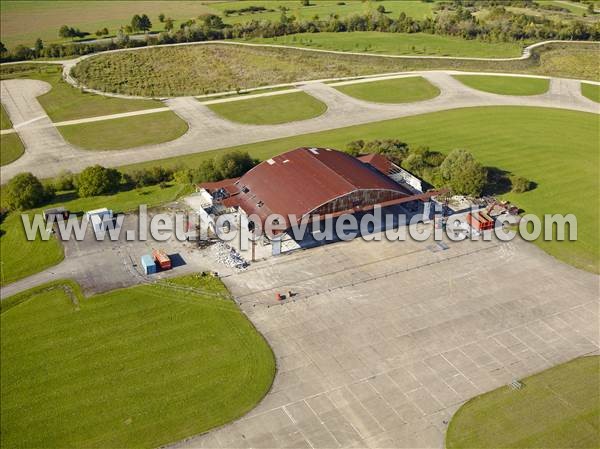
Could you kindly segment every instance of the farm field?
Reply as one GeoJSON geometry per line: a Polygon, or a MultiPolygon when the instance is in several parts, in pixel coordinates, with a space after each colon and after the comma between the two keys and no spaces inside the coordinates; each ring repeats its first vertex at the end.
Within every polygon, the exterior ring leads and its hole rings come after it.
{"type": "Polygon", "coordinates": [[[187,123],[171,111],[143,115],[72,125],[62,126],[57,129],[68,142],[80,148],[88,150],[117,150],[150,144],[157,144],[173,140],[184,134],[188,129],[187,123]]]}
{"type": "Polygon", "coordinates": [[[587,83],[583,83],[581,84],[582,94],[591,100],[600,103],[600,86],[587,83]]]}
{"type": "MultiPolygon", "coordinates": [[[[344,149],[348,142],[360,139],[398,138],[412,145],[425,145],[434,150],[447,153],[456,148],[470,150],[483,165],[499,168],[527,178],[537,184],[536,189],[520,194],[509,193],[501,196],[514,202],[527,212],[542,215],[546,213],[574,213],[578,220],[578,242],[536,241],[543,250],[565,262],[580,268],[598,273],[600,269],[598,251],[600,241],[595,225],[599,209],[598,193],[600,189],[599,156],[596,144],[600,126],[595,115],[572,111],[524,107],[476,107],[433,113],[281,139],[236,147],[261,160],[300,146],[319,146],[344,149]]],[[[205,159],[215,155],[217,150],[186,156],[161,160],[160,165],[173,167],[178,165],[195,166],[205,159]]],[[[125,169],[133,170],[138,167],[157,165],[153,162],[133,165],[125,169]]]]}
{"type": "Polygon", "coordinates": [[[285,36],[269,38],[256,38],[239,41],[266,44],[272,44],[349,52],[377,53],[395,55],[417,55],[469,57],[508,58],[521,56],[522,46],[518,43],[510,43],[506,42],[492,43],[476,40],[465,40],[460,38],[422,33],[393,33],[371,32],[324,32],[320,33],[303,33],[285,36]]]}
{"type": "Polygon", "coordinates": [[[39,36],[45,43],[69,41],[58,37],[58,29],[65,23],[92,34],[87,38],[93,38],[96,30],[106,27],[109,31],[109,36],[114,36],[119,28],[130,23],[131,17],[135,14],[147,14],[153,24],[151,31],[157,32],[164,30],[164,25],[158,21],[158,15],[162,13],[174,19],[175,28],[179,28],[181,23],[191,18],[208,13],[221,15],[225,23],[237,23],[257,19],[278,21],[281,13],[278,7],[285,6],[299,19],[311,19],[316,15],[326,17],[333,13],[342,17],[354,14],[363,14],[374,10],[381,4],[395,17],[403,11],[409,16],[421,19],[432,15],[431,4],[422,2],[398,2],[391,0],[379,2],[364,2],[360,0],[347,0],[343,6],[334,0],[320,0],[307,7],[302,6],[298,0],[280,1],[253,1],[251,5],[264,7],[275,11],[252,14],[235,14],[225,17],[223,11],[227,9],[239,9],[245,6],[239,2],[183,1],[148,1],[144,0],[133,2],[117,1],[99,1],[92,3],[83,0],[69,1],[61,0],[49,2],[23,1],[1,1],[1,40],[9,48],[13,48],[18,44],[31,46],[39,36]]]}
{"type": "Polygon", "coordinates": [[[247,124],[263,125],[284,123],[313,118],[323,114],[327,108],[325,104],[311,96],[303,92],[290,93],[251,99],[207,105],[208,107],[216,113],[225,118],[232,121],[247,124]]]}
{"type": "Polygon", "coordinates": [[[108,54],[100,54],[79,63],[73,70],[74,77],[88,87],[109,92],[141,96],[178,96],[199,95],[308,80],[416,70],[450,69],[474,71],[491,71],[538,74],[582,78],[595,80],[600,78],[597,68],[600,63],[600,54],[594,44],[571,45],[572,52],[567,44],[548,46],[545,51],[540,51],[540,59],[511,61],[478,61],[435,59],[406,59],[338,54],[326,54],[299,50],[263,47],[249,47],[221,44],[199,44],[189,46],[145,48],[141,50],[108,54]]]}
{"type": "Polygon", "coordinates": [[[479,75],[455,75],[453,77],[469,87],[482,91],[503,95],[515,95],[519,96],[532,95],[539,95],[548,91],[549,87],[549,80],[532,78],[479,75]]]}
{"type": "MultiPolygon", "coordinates": [[[[2,285],[7,284],[39,272],[56,264],[63,260],[63,248],[60,242],[52,235],[49,240],[44,241],[39,238],[32,242],[27,242],[20,215],[16,213],[10,213],[0,225],[0,252],[2,256],[2,285]]],[[[111,195],[106,195],[87,198],[79,198],[75,192],[59,192],[53,202],[39,209],[29,211],[30,217],[35,213],[51,207],[64,206],[73,213],[81,215],[86,211],[108,206],[116,212],[125,212],[135,209],[141,204],[146,204],[151,207],[166,203],[174,200],[184,192],[186,187],[178,184],[172,184],[164,188],[154,186],[128,190],[111,195]]],[[[5,207],[5,203],[0,206],[5,207]]]]}
{"type": "Polygon", "coordinates": [[[189,276],[179,280],[179,285],[192,287],[196,290],[183,290],[164,283],[121,289],[85,298],[73,281],[59,281],[22,293],[3,302],[1,321],[2,447],[116,447],[125,448],[156,447],[197,434],[235,419],[250,410],[268,391],[275,373],[275,361],[270,347],[229,297],[226,289],[219,280],[189,276]]]}
{"type": "Polygon", "coordinates": [[[340,86],[335,86],[336,89],[345,94],[365,101],[385,103],[403,103],[421,101],[433,98],[440,94],[439,89],[421,77],[408,77],[379,81],[365,82],[340,86]]]}
{"type": "Polygon", "coordinates": [[[3,129],[8,129],[12,128],[12,124],[3,106],[0,105],[0,129],[5,130],[3,129]]]}
{"type": "Polygon", "coordinates": [[[446,439],[447,449],[462,448],[506,447],[515,448],[589,448],[597,446],[600,415],[600,389],[597,380],[600,375],[600,356],[591,356],[576,359],[572,361],[552,368],[522,380],[524,387],[520,390],[512,390],[508,385],[470,400],[459,409],[450,422],[446,439]]]}
{"type": "Polygon", "coordinates": [[[24,78],[41,80],[49,83],[52,87],[50,91],[40,96],[38,100],[53,122],[57,122],[99,116],[128,112],[145,109],[157,108],[165,106],[159,101],[149,100],[134,100],[109,97],[84,92],[63,81],[61,75],[61,67],[56,65],[25,64],[21,65],[9,65],[2,68],[2,79],[24,78]]]}
{"type": "Polygon", "coordinates": [[[15,133],[0,135],[0,165],[5,165],[10,163],[18,159],[24,152],[24,148],[19,136],[15,133]]]}

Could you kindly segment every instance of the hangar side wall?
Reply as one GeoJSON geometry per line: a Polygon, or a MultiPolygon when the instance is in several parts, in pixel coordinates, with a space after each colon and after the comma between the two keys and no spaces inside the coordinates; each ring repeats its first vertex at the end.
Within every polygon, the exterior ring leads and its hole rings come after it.
{"type": "Polygon", "coordinates": [[[345,195],[336,198],[318,207],[309,214],[314,215],[320,215],[331,214],[352,209],[360,209],[388,201],[397,199],[407,196],[397,191],[387,190],[373,189],[371,190],[357,190],[345,195]]]}

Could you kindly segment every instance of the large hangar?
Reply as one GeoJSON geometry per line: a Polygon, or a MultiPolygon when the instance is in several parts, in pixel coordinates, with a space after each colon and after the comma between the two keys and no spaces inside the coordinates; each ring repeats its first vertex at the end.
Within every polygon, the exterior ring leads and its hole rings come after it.
{"type": "Polygon", "coordinates": [[[260,163],[240,178],[213,183],[205,183],[200,186],[210,193],[217,204],[237,208],[248,216],[257,215],[263,222],[269,215],[276,214],[284,216],[286,229],[298,223],[306,216],[312,221],[320,219],[329,214],[335,217],[345,213],[367,212],[377,206],[385,207],[430,198],[434,192],[423,193],[414,187],[414,182],[406,182],[412,176],[380,155],[370,155],[366,157],[356,158],[343,152],[327,148],[312,148],[302,147],[287,152],[260,163]]]}

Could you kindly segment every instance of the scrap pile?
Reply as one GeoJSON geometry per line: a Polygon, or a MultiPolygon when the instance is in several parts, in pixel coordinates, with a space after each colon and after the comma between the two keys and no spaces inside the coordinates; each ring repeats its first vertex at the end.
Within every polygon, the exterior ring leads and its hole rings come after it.
{"type": "Polygon", "coordinates": [[[236,250],[232,248],[228,245],[223,242],[216,242],[211,248],[216,260],[220,263],[228,267],[235,268],[241,270],[246,269],[249,264],[238,254],[236,250]]]}

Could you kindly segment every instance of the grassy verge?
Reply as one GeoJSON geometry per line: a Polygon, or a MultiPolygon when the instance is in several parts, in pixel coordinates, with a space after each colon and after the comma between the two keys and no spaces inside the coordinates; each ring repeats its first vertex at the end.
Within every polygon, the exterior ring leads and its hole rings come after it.
{"type": "MultiPolygon", "coordinates": [[[[596,227],[599,210],[598,194],[600,190],[599,155],[597,150],[599,127],[597,117],[593,114],[554,109],[519,107],[481,107],[445,111],[269,141],[235,147],[261,160],[300,146],[319,146],[343,149],[349,141],[362,139],[398,138],[413,145],[425,145],[439,151],[448,152],[455,148],[463,148],[472,152],[485,165],[506,170],[535,182],[537,186],[534,190],[521,194],[503,195],[527,211],[541,216],[547,213],[574,213],[578,220],[578,242],[541,241],[535,242],[546,252],[570,264],[596,273],[600,271],[599,238],[596,227]]],[[[160,164],[166,166],[186,165],[195,166],[207,158],[215,156],[216,150],[186,156],[161,160],[160,164]]],[[[157,165],[155,161],[125,168],[131,170],[136,167],[157,165]]]]}
{"type": "Polygon", "coordinates": [[[597,44],[563,44],[549,45],[534,52],[534,57],[526,60],[504,61],[471,61],[446,59],[388,58],[381,56],[363,56],[344,54],[328,54],[290,49],[262,47],[242,47],[218,44],[147,48],[137,51],[101,54],[83,61],[73,69],[74,76],[86,86],[100,90],[125,94],[148,96],[180,96],[205,94],[314,79],[356,76],[403,71],[444,69],[541,74],[597,80],[600,76],[597,68],[600,63],[600,55],[597,44]]]}
{"type": "Polygon", "coordinates": [[[467,40],[450,36],[435,35],[423,33],[386,33],[371,31],[365,32],[343,32],[303,33],[279,37],[267,38],[255,38],[242,41],[265,44],[273,44],[350,52],[361,52],[400,55],[419,55],[465,57],[507,58],[520,56],[522,51],[521,44],[513,42],[488,43],[480,40],[467,40]]]}
{"type": "Polygon", "coordinates": [[[188,124],[171,111],[80,124],[64,126],[57,128],[62,135],[67,141],[80,148],[88,150],[117,150],[152,144],[157,144],[174,140],[188,131],[188,124]]]}
{"type": "Polygon", "coordinates": [[[478,90],[496,94],[524,96],[527,95],[537,95],[545,93],[549,88],[549,80],[542,79],[519,77],[492,76],[480,75],[455,75],[454,77],[467,86],[478,90]]]}
{"type": "Polygon", "coordinates": [[[600,375],[600,357],[595,356],[576,359],[568,363],[557,366],[523,380],[524,388],[515,391],[506,386],[470,400],[457,411],[449,425],[446,441],[446,448],[540,448],[588,448],[597,447],[600,417],[600,389],[597,380],[600,375]]]}
{"type": "Polygon", "coordinates": [[[61,76],[62,67],[56,65],[22,64],[23,65],[2,66],[2,79],[21,78],[35,79],[47,82],[52,86],[51,90],[37,99],[54,122],[107,115],[161,107],[165,106],[160,101],[148,100],[133,100],[108,97],[85,92],[70,85],[64,81],[61,76]]]}
{"type": "MultiPolygon", "coordinates": [[[[62,244],[53,236],[45,242],[38,237],[35,241],[27,241],[19,213],[10,213],[0,225],[0,250],[2,266],[2,286],[34,274],[59,263],[64,258],[62,244]]],[[[78,198],[75,192],[62,192],[58,194],[54,201],[43,209],[62,205],[72,212],[78,214],[101,207],[107,207],[117,212],[124,212],[132,210],[142,203],[152,207],[172,201],[185,192],[185,186],[173,184],[165,188],[154,186],[120,192],[116,194],[85,198],[78,198]]],[[[35,213],[41,212],[42,208],[28,212],[31,216],[35,213]]]]}
{"type": "Polygon", "coordinates": [[[440,94],[439,89],[421,77],[409,77],[380,81],[366,82],[335,87],[336,89],[345,94],[366,101],[386,103],[403,103],[421,101],[433,98],[440,94]]]}
{"type": "MultiPolygon", "coordinates": [[[[232,420],[249,411],[269,390],[275,371],[274,357],[267,343],[231,300],[159,284],[122,289],[87,298],[83,297],[77,285],[71,282],[55,283],[22,294],[11,302],[19,307],[4,307],[1,316],[2,447],[115,447],[126,448],[155,447],[203,432],[232,420]]],[[[227,295],[226,287],[211,280],[208,289],[227,295]]],[[[202,278],[189,280],[194,288],[203,287],[202,278]]]]}
{"type": "Polygon", "coordinates": [[[0,129],[5,130],[3,129],[8,129],[12,128],[12,124],[3,106],[0,105],[0,129]]]}
{"type": "Polygon", "coordinates": [[[16,160],[21,157],[24,152],[24,148],[19,136],[15,133],[0,135],[0,165],[5,165],[10,163],[16,160]]]}
{"type": "Polygon", "coordinates": [[[227,119],[235,122],[258,125],[277,124],[313,118],[322,114],[326,111],[327,107],[324,103],[303,92],[296,92],[291,93],[244,100],[208,105],[210,109],[227,119]]]}
{"type": "Polygon", "coordinates": [[[581,83],[581,90],[583,95],[593,101],[598,102],[600,103],[600,86],[587,83],[581,83]]]}

